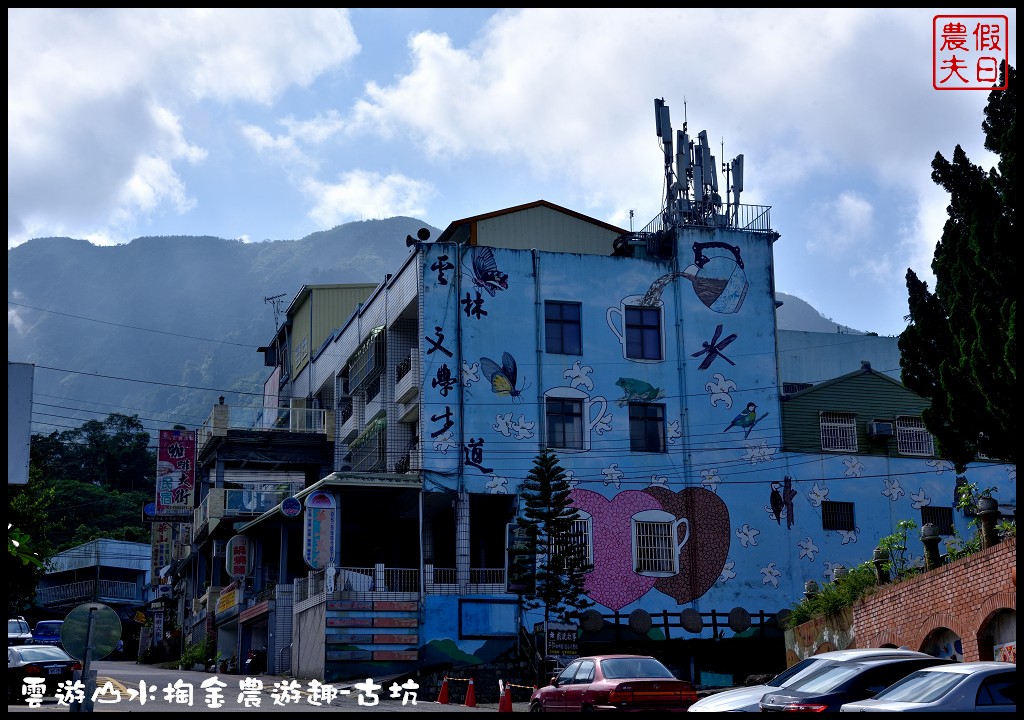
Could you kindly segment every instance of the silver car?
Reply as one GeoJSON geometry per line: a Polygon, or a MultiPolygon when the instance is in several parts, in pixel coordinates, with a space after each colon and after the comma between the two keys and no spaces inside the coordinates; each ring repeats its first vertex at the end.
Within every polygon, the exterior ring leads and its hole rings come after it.
{"type": "Polygon", "coordinates": [[[874,698],[843,704],[840,712],[1016,712],[1016,663],[992,661],[980,661],[931,667],[918,670],[880,692],[874,698]]]}
{"type": "Polygon", "coordinates": [[[816,654],[801,661],[784,671],[765,684],[728,690],[704,697],[689,707],[689,712],[760,712],[759,702],[765,694],[777,689],[786,687],[802,677],[816,664],[825,660],[855,660],[870,657],[931,657],[923,653],[900,648],[868,648],[832,651],[816,654]]]}

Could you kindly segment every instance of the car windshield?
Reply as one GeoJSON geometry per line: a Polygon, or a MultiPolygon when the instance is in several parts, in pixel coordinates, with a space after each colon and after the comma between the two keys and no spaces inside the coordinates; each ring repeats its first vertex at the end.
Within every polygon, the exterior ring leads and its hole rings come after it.
{"type": "Polygon", "coordinates": [[[61,660],[64,661],[72,659],[67,653],[59,648],[51,646],[24,646],[19,648],[19,652],[23,660],[30,662],[41,662],[61,660]]]}
{"type": "Polygon", "coordinates": [[[29,632],[29,627],[26,621],[16,620],[8,620],[8,630],[9,634],[14,633],[25,633],[29,632]]]}
{"type": "Polygon", "coordinates": [[[60,635],[61,623],[53,623],[41,622],[36,625],[35,633],[38,635],[60,635]]]}
{"type": "Polygon", "coordinates": [[[787,687],[787,682],[798,676],[802,676],[807,669],[819,663],[820,659],[811,657],[801,661],[774,677],[765,684],[772,687],[787,687]]]}
{"type": "Polygon", "coordinates": [[[605,677],[610,679],[633,678],[674,678],[671,672],[655,658],[615,658],[602,661],[602,670],[605,677]]]}
{"type": "Polygon", "coordinates": [[[831,691],[849,679],[863,671],[863,667],[858,665],[822,663],[821,667],[812,668],[808,674],[797,679],[785,687],[788,690],[810,693],[819,693],[831,691]]]}
{"type": "Polygon", "coordinates": [[[965,679],[965,675],[958,673],[936,672],[926,672],[918,671],[898,681],[875,696],[874,700],[881,700],[892,702],[928,703],[936,701],[965,679]]]}

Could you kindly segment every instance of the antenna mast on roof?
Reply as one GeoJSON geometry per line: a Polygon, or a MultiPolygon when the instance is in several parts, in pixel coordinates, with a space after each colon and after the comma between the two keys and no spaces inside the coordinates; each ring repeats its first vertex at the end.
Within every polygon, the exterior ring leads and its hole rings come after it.
{"type": "Polygon", "coordinates": [[[285,292],[271,297],[263,297],[265,304],[272,304],[274,313],[275,323],[275,334],[279,328],[279,318],[281,311],[281,306],[286,295],[285,292]]]}

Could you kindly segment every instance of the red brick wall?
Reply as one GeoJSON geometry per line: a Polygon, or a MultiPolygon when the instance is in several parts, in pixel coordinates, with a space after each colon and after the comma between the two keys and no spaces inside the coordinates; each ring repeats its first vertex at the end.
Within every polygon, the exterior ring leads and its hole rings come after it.
{"type": "Polygon", "coordinates": [[[853,606],[854,647],[904,646],[921,651],[930,632],[945,627],[955,632],[962,640],[964,661],[992,660],[993,642],[989,624],[994,614],[1003,609],[1016,609],[1015,569],[1016,564],[1016,539],[1012,538],[999,544],[955,561],[911,579],[885,586],[853,606]]]}

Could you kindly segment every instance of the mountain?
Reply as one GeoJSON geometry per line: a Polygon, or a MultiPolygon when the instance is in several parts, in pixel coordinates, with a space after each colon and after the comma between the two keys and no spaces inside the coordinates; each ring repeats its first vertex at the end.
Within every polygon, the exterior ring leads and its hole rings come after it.
{"type": "Polygon", "coordinates": [[[293,241],[244,242],[213,237],[142,237],[123,245],[103,247],[70,238],[37,238],[8,250],[8,361],[35,364],[33,432],[61,430],[116,412],[139,416],[149,430],[179,423],[191,427],[203,423],[220,394],[227,394],[230,402],[252,402],[253,396],[228,394],[232,391],[260,394],[268,371],[257,348],[270,343],[276,332],[273,297],[280,296],[282,312],[303,284],[379,283],[410,252],[404,240],[426,226],[435,239],[441,232],[412,217],[352,222],[293,241]]]}
{"type": "MultiPolygon", "coordinates": [[[[200,426],[221,394],[231,403],[250,402],[259,397],[268,371],[257,348],[270,342],[275,334],[275,301],[282,312],[302,285],[381,282],[409,252],[404,240],[426,226],[437,239],[441,232],[412,217],[352,222],[298,240],[251,243],[208,236],[142,237],[123,245],[102,247],[70,238],[37,238],[8,250],[8,361],[35,364],[33,430],[39,432],[77,428],[86,420],[103,419],[112,412],[138,416],[150,432],[177,424],[200,426]]],[[[858,332],[832,322],[798,297],[777,293],[783,303],[777,312],[779,328],[823,332],[858,332]]]]}

